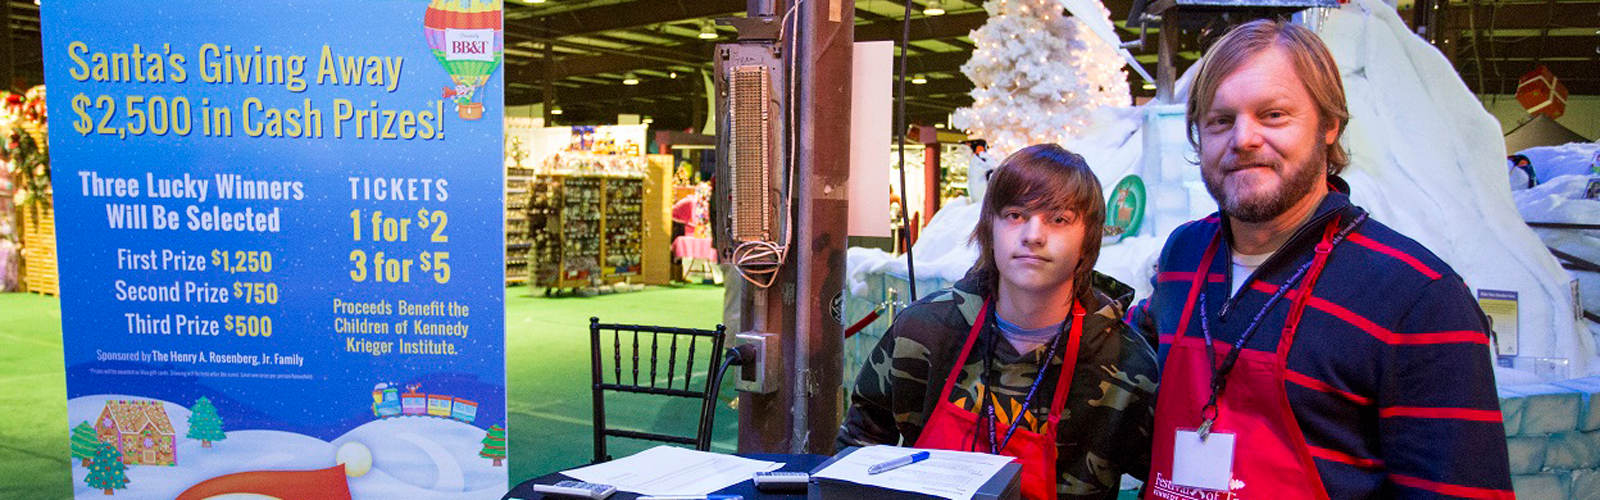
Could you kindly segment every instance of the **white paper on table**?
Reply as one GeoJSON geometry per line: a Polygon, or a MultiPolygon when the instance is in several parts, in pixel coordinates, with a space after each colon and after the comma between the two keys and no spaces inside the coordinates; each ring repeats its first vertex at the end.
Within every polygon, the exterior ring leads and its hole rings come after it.
{"type": "Polygon", "coordinates": [[[975,453],[940,450],[921,450],[902,447],[879,445],[860,448],[812,476],[818,478],[824,478],[903,491],[915,492],[957,500],[968,500],[1004,466],[1013,461],[1012,457],[975,453]],[[930,458],[878,474],[869,474],[868,469],[873,465],[912,454],[919,451],[929,451],[930,458]]]}
{"type": "Polygon", "coordinates": [[[763,461],[661,445],[630,456],[599,464],[563,471],[564,475],[586,482],[615,486],[619,490],[645,495],[705,495],[752,478],[755,473],[775,470],[782,467],[782,463],[763,461]]]}

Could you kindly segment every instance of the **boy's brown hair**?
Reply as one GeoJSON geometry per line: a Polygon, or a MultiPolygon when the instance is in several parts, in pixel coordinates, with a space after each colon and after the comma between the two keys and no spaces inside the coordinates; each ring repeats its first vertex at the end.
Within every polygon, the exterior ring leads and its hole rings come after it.
{"type": "Polygon", "coordinates": [[[997,290],[999,278],[995,262],[993,235],[994,221],[1006,207],[1017,206],[1029,211],[1046,210],[1065,210],[1075,214],[1085,230],[1077,267],[1073,272],[1073,297],[1083,297],[1090,286],[1091,276],[1100,248],[1104,230],[1105,204],[1098,179],[1082,157],[1054,144],[1039,144],[1024,148],[1007,157],[990,175],[988,187],[981,206],[978,223],[969,239],[979,245],[980,255],[975,268],[983,279],[984,294],[993,296],[997,290]]]}

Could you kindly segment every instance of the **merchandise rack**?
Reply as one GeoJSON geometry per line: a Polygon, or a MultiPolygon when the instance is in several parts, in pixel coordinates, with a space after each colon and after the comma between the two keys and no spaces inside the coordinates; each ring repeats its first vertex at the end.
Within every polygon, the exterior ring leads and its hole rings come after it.
{"type": "Polygon", "coordinates": [[[535,177],[532,169],[520,167],[520,161],[517,165],[507,166],[505,182],[505,211],[505,241],[506,247],[505,268],[505,278],[507,286],[527,283],[530,277],[528,252],[532,246],[530,223],[529,205],[535,177]]]}
{"type": "Polygon", "coordinates": [[[592,287],[628,281],[642,273],[643,216],[642,211],[645,186],[641,175],[539,175],[532,182],[526,210],[529,232],[530,266],[534,267],[529,285],[547,290],[592,287]]]}

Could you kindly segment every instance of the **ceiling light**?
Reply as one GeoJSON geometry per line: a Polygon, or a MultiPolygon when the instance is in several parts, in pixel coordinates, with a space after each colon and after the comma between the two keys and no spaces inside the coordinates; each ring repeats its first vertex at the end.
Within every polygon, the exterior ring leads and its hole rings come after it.
{"type": "Polygon", "coordinates": [[[563,111],[561,107],[557,106],[551,107],[550,114],[553,115],[562,115],[563,111]]]}
{"type": "Polygon", "coordinates": [[[650,116],[646,116],[642,118],[641,123],[644,124],[652,124],[654,121],[652,117],[650,116]]]}
{"type": "Polygon", "coordinates": [[[714,39],[719,37],[711,20],[707,20],[702,23],[701,29],[698,35],[698,38],[705,39],[714,39]]]}
{"type": "Polygon", "coordinates": [[[540,4],[545,3],[546,0],[524,0],[526,3],[531,4],[540,4]]]}
{"type": "Polygon", "coordinates": [[[943,15],[947,12],[942,7],[941,0],[928,0],[923,13],[927,16],[938,16],[943,15]]]}
{"type": "Polygon", "coordinates": [[[918,74],[911,79],[911,83],[918,85],[926,84],[928,80],[926,79],[924,75],[918,74]]]}
{"type": "Polygon", "coordinates": [[[1145,81],[1141,88],[1144,90],[1156,90],[1156,85],[1152,82],[1145,81]]]}
{"type": "Polygon", "coordinates": [[[640,82],[639,81],[636,75],[632,73],[627,73],[624,77],[622,83],[629,86],[636,85],[640,82]]]}
{"type": "Polygon", "coordinates": [[[675,71],[673,71],[669,73],[669,78],[673,79],[677,79],[678,75],[675,71]]]}

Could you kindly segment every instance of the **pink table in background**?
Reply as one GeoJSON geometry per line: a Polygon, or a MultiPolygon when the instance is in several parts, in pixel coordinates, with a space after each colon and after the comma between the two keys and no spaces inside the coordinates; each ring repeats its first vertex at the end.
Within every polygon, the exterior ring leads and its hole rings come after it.
{"type": "Polygon", "coordinates": [[[681,259],[696,259],[705,260],[713,263],[717,263],[717,254],[712,244],[712,240],[708,238],[697,238],[689,236],[679,236],[672,242],[672,251],[674,256],[681,259]]]}
{"type": "Polygon", "coordinates": [[[672,242],[672,251],[674,256],[683,260],[682,269],[682,280],[687,281],[697,281],[690,279],[691,274],[700,274],[702,282],[706,277],[710,279],[712,283],[721,284],[723,279],[720,267],[716,265],[717,260],[717,253],[710,238],[697,238],[689,236],[679,236],[672,242]]]}

